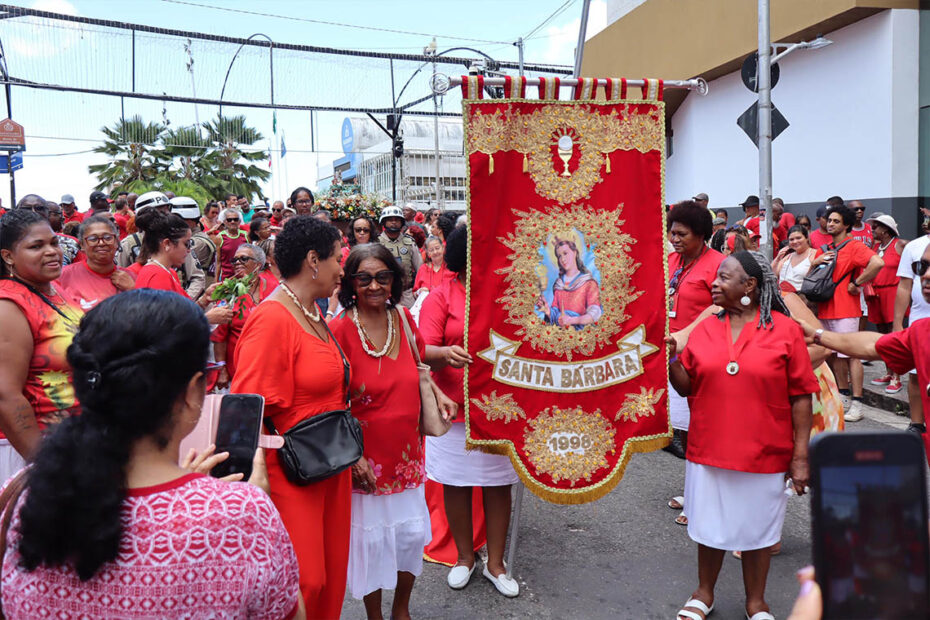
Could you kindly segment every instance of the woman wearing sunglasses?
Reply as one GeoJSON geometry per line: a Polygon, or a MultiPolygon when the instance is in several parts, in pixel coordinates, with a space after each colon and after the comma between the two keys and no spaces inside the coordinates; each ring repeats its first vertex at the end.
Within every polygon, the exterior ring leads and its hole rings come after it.
{"type": "MultiPolygon", "coordinates": [[[[348,576],[348,587],[354,598],[364,600],[368,618],[381,618],[381,592],[382,588],[395,589],[390,617],[408,619],[410,598],[415,578],[422,572],[423,548],[431,540],[430,519],[424,493],[424,457],[419,429],[420,404],[417,367],[411,347],[416,346],[421,360],[425,355],[425,344],[408,309],[398,306],[403,289],[403,271],[389,250],[381,244],[357,245],[348,256],[345,266],[348,281],[339,292],[340,303],[347,309],[330,324],[334,334],[341,345],[353,369],[350,386],[353,415],[361,421],[364,429],[364,457],[352,468],[353,486],[348,576]],[[415,342],[408,341],[403,322],[405,318],[415,342]]],[[[433,384],[441,409],[451,418],[456,414],[457,406],[433,384]]]]}
{"type": "Polygon", "coordinates": [[[133,274],[125,269],[116,266],[115,257],[119,246],[118,229],[115,223],[106,215],[95,215],[86,219],[81,225],[79,235],[82,250],[86,257],[86,261],[71,264],[63,268],[59,283],[79,303],[85,312],[89,310],[105,299],[120,292],[133,289],[135,285],[133,274]]]}
{"type": "Polygon", "coordinates": [[[220,213],[219,219],[223,228],[216,237],[217,253],[217,265],[216,272],[219,280],[224,280],[234,275],[232,260],[240,246],[248,242],[248,234],[240,228],[242,217],[238,209],[228,208],[220,213]]]}
{"type": "Polygon", "coordinates": [[[270,295],[276,285],[272,285],[266,278],[260,277],[267,259],[265,252],[258,245],[246,244],[238,248],[232,261],[235,278],[243,278],[255,274],[247,294],[240,296],[232,306],[232,320],[227,324],[219,325],[211,334],[215,362],[226,364],[219,370],[216,386],[220,388],[228,386],[235,373],[235,351],[246,321],[258,304],[270,295]]]}
{"type": "MultiPolygon", "coordinates": [[[[672,208],[668,214],[668,238],[674,250],[668,260],[668,270],[670,277],[668,293],[668,312],[670,333],[680,331],[697,320],[708,307],[712,306],[711,287],[724,256],[706,245],[713,233],[713,219],[708,209],[690,201],[683,201],[672,208]]],[[[669,383],[669,404],[671,423],[680,444],[672,446],[673,453],[683,459],[687,445],[687,433],[690,421],[690,412],[687,399],[678,395],[669,383]]],[[[682,511],[675,520],[679,525],[687,525],[683,496],[677,496],[668,501],[669,508],[682,511]]]]}

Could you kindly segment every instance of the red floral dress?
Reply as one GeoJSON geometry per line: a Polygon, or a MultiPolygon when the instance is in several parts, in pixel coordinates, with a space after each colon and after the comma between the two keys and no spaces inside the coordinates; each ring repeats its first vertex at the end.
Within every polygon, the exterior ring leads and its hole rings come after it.
{"type": "MultiPolygon", "coordinates": [[[[350,385],[352,413],[361,423],[364,435],[364,454],[377,479],[374,495],[385,495],[419,487],[426,480],[422,443],[419,431],[419,418],[420,402],[416,364],[398,316],[394,314],[395,335],[401,340],[394,348],[396,355],[375,358],[365,352],[350,310],[343,313],[329,324],[352,367],[352,377],[350,385]]],[[[407,308],[399,308],[405,312],[421,358],[425,353],[425,344],[407,308]]]]}

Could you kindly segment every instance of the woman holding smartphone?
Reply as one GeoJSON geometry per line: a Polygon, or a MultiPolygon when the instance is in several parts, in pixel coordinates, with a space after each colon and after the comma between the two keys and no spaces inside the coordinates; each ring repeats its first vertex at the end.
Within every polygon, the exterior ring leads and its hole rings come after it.
{"type": "Polygon", "coordinates": [[[772,263],[772,270],[777,276],[781,285],[790,285],[790,292],[800,291],[804,278],[810,270],[812,260],[816,252],[809,244],[809,234],[803,226],[796,225],[789,230],[787,240],[789,244],[779,251],[772,263]]]}
{"type": "Polygon", "coordinates": [[[83,414],[66,419],[42,444],[30,470],[9,483],[23,491],[2,508],[13,510],[2,567],[2,599],[5,618],[74,617],[104,618],[118,616],[132,618],[159,616],[282,618],[301,617],[297,563],[292,545],[277,510],[263,490],[249,484],[225,482],[178,466],[179,442],[196,427],[204,398],[209,326],[197,306],[185,297],[155,290],[136,290],[107,298],[85,316],[67,352],[83,414]]]}

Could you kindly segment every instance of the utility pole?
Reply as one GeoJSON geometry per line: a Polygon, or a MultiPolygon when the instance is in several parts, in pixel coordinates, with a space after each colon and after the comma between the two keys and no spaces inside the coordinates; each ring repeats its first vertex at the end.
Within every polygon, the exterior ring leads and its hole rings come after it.
{"type": "Polygon", "coordinates": [[[758,140],[759,162],[759,189],[760,207],[765,213],[764,226],[760,230],[762,234],[760,249],[770,262],[773,258],[772,229],[773,224],[772,211],[772,129],[771,72],[770,9],[770,0],[758,0],[758,72],[757,76],[758,92],[758,140]]]}
{"type": "Polygon", "coordinates": [[[573,77],[580,77],[583,55],[583,51],[590,7],[590,0],[583,0],[582,14],[575,57],[575,62],[574,66],[573,77]]]}

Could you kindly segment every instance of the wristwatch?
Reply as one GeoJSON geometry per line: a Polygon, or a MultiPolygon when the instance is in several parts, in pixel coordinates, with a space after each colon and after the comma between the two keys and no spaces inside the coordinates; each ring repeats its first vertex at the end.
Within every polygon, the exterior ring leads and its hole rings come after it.
{"type": "Polygon", "coordinates": [[[821,328],[816,330],[813,336],[813,340],[815,344],[822,345],[821,338],[825,330],[821,328]]]}

